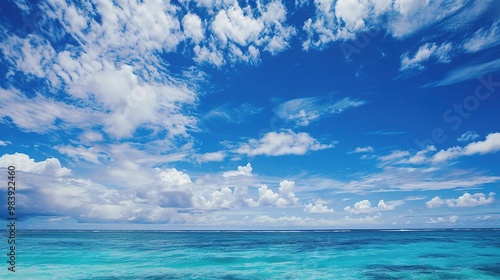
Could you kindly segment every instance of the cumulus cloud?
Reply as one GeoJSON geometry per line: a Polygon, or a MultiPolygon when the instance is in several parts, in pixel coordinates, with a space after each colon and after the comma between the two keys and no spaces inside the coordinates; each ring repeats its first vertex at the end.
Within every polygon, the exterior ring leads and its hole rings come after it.
{"type": "Polygon", "coordinates": [[[211,28],[214,33],[220,40],[223,45],[227,44],[229,40],[230,40],[242,46],[245,46],[259,37],[260,33],[264,27],[264,23],[261,21],[256,19],[251,15],[245,15],[244,11],[237,5],[233,5],[227,10],[222,10],[217,13],[212,23],[211,28]]]}
{"type": "Polygon", "coordinates": [[[118,221],[150,223],[185,221],[188,216],[178,213],[176,209],[167,207],[160,207],[161,196],[157,196],[158,200],[153,203],[146,203],[131,192],[126,190],[120,191],[103,186],[90,180],[62,177],[57,178],[49,175],[31,172],[23,175],[23,196],[19,203],[21,208],[18,214],[24,217],[33,213],[42,216],[56,216],[71,217],[80,222],[114,222],[118,221]]]}
{"type": "Polygon", "coordinates": [[[441,206],[445,204],[444,200],[443,200],[438,196],[433,197],[430,201],[426,202],[427,207],[430,208],[436,208],[441,206]]]}
{"type": "Polygon", "coordinates": [[[279,194],[274,192],[270,189],[269,189],[267,185],[263,185],[258,189],[259,195],[259,199],[258,201],[259,205],[263,206],[276,205],[277,201],[279,198],[279,194]]]}
{"type": "Polygon", "coordinates": [[[319,200],[314,203],[309,203],[305,205],[303,210],[304,210],[305,213],[314,214],[319,214],[334,213],[334,210],[325,205],[324,204],[322,200],[319,200]]]}
{"type": "Polygon", "coordinates": [[[225,177],[245,176],[252,176],[252,167],[250,163],[246,163],[248,164],[245,166],[239,166],[238,165],[237,170],[228,171],[223,173],[222,176],[225,177]]]}
{"type": "Polygon", "coordinates": [[[295,194],[294,192],[295,186],[295,181],[284,180],[280,182],[279,187],[280,196],[284,199],[280,200],[282,201],[278,200],[278,205],[282,206],[289,205],[294,205],[298,203],[298,199],[295,194]]]}
{"type": "Polygon", "coordinates": [[[388,204],[383,200],[379,201],[377,206],[376,207],[372,207],[370,201],[368,200],[361,200],[363,201],[356,202],[353,207],[349,206],[345,207],[344,210],[349,213],[358,214],[364,214],[381,211],[387,211],[394,210],[396,206],[403,204],[403,202],[401,201],[392,201],[388,202],[388,204]]]}
{"type": "Polygon", "coordinates": [[[158,176],[161,181],[161,182],[165,183],[170,186],[180,186],[192,183],[190,177],[186,174],[173,168],[162,170],[158,168],[154,169],[158,172],[158,176]]]}
{"type": "Polygon", "coordinates": [[[183,17],[182,22],[183,30],[184,34],[187,38],[191,38],[195,43],[199,43],[205,38],[204,29],[202,25],[202,21],[198,15],[189,13],[183,17]]]}
{"type": "Polygon", "coordinates": [[[287,101],[279,105],[275,110],[277,116],[284,121],[290,121],[294,123],[298,126],[309,126],[312,122],[317,121],[328,116],[341,113],[350,108],[358,107],[367,103],[365,101],[354,99],[347,97],[340,100],[327,100],[323,98],[315,97],[310,97],[308,98],[298,98],[287,101]]]}
{"type": "Polygon", "coordinates": [[[58,177],[66,176],[71,174],[71,170],[67,168],[61,166],[60,161],[56,158],[47,158],[46,160],[37,162],[31,158],[27,155],[22,153],[17,153],[13,154],[5,154],[0,157],[0,166],[15,166],[17,170],[30,173],[48,175],[58,177]]]}
{"type": "Polygon", "coordinates": [[[207,62],[220,66],[228,62],[243,62],[256,63],[260,61],[260,53],[266,51],[274,55],[288,48],[290,39],[296,33],[295,28],[286,23],[287,15],[285,7],[281,2],[273,1],[265,4],[258,2],[256,9],[249,6],[240,6],[238,1],[212,2],[214,15],[208,28],[212,35],[205,43],[195,46],[194,51],[196,55],[195,60],[199,62],[207,62]]]}
{"type": "MultiPolygon", "coordinates": [[[[472,142],[463,147],[455,146],[437,151],[435,147],[431,145],[413,154],[408,151],[403,151],[399,150],[393,151],[388,155],[378,156],[378,158],[381,162],[380,166],[395,165],[397,166],[406,164],[419,165],[433,163],[439,163],[464,156],[470,156],[479,154],[481,155],[490,153],[494,153],[500,150],[500,133],[489,133],[484,141],[472,142]]],[[[457,140],[460,141],[470,141],[478,137],[479,137],[476,133],[468,131],[460,136],[457,140]]]]}
{"type": "Polygon", "coordinates": [[[47,16],[40,19],[40,23],[61,28],[45,35],[42,31],[23,38],[11,34],[3,40],[2,49],[10,68],[18,70],[19,79],[29,79],[34,75],[42,86],[34,98],[24,94],[18,94],[22,90],[8,89],[13,98],[0,100],[0,106],[13,109],[3,110],[2,118],[9,116],[20,129],[37,132],[77,127],[85,129],[103,125],[103,130],[110,136],[117,138],[131,137],[138,128],[146,125],[161,130],[166,130],[169,136],[187,136],[187,131],[195,127],[196,119],[185,114],[184,109],[186,105],[195,105],[197,98],[190,86],[171,77],[159,63],[157,53],[163,51],[172,52],[183,38],[177,16],[177,8],[169,3],[153,1],[118,3],[97,2],[92,12],[87,10],[87,5],[76,6],[62,1],[49,1],[38,4],[47,16]],[[55,102],[46,92],[57,93],[62,91],[68,95],[55,102]],[[99,14],[103,20],[97,21],[84,15],[99,14]],[[69,45],[64,36],[73,38],[77,43],[69,45]],[[52,45],[60,45],[59,50],[52,49],[52,45]],[[24,108],[33,103],[37,105],[24,108]]]}
{"type": "Polygon", "coordinates": [[[486,195],[482,193],[476,193],[472,195],[468,193],[466,193],[458,198],[456,199],[450,199],[446,200],[446,202],[447,206],[452,207],[474,207],[489,204],[493,202],[495,193],[491,192],[490,192],[488,197],[486,197],[486,195]]]}
{"type": "Polygon", "coordinates": [[[280,207],[286,206],[295,205],[299,202],[294,192],[295,185],[295,181],[282,180],[279,185],[279,193],[276,193],[269,189],[267,185],[262,185],[258,190],[259,194],[258,205],[263,206],[282,206],[280,207]]]}
{"type": "Polygon", "coordinates": [[[438,195],[431,200],[426,203],[427,207],[432,208],[440,207],[445,204],[449,207],[473,207],[485,205],[489,204],[493,202],[495,193],[490,191],[487,198],[484,193],[476,193],[471,195],[470,193],[466,193],[459,197],[455,199],[441,199],[438,195]]]}
{"type": "MultiPolygon", "coordinates": [[[[23,192],[20,204],[24,210],[19,214],[32,213],[45,215],[70,217],[83,222],[108,222],[119,221],[157,223],[165,222],[172,223],[183,223],[195,221],[201,223],[196,216],[190,213],[205,213],[204,217],[208,218],[212,216],[213,211],[220,211],[226,209],[237,209],[241,207],[275,206],[284,207],[296,205],[300,203],[294,192],[295,185],[293,181],[282,180],[279,185],[279,192],[275,194],[272,190],[266,191],[261,187],[257,201],[253,199],[244,183],[234,186],[232,181],[227,185],[220,179],[207,184],[203,180],[193,182],[188,174],[174,168],[145,168],[132,162],[128,162],[123,165],[122,172],[129,173],[132,180],[117,181],[118,178],[127,178],[112,171],[102,170],[108,179],[105,185],[71,176],[71,170],[61,166],[57,159],[52,158],[37,162],[23,154],[13,154],[0,157],[0,164],[4,166],[15,165],[17,170],[23,173],[23,192]],[[112,185],[119,185],[119,189],[114,189],[112,185]]],[[[248,174],[251,170],[250,164],[239,169],[248,174]]],[[[217,176],[212,178],[221,178],[217,176]]]]}
{"type": "Polygon", "coordinates": [[[333,144],[322,144],[317,140],[313,138],[307,133],[304,132],[296,133],[290,130],[285,130],[278,132],[269,132],[263,135],[261,139],[251,139],[246,143],[241,144],[234,152],[241,154],[245,154],[249,156],[264,155],[271,156],[294,155],[303,155],[310,151],[315,151],[332,148],[333,144]]]}
{"type": "Polygon", "coordinates": [[[432,160],[437,163],[446,161],[463,156],[470,156],[478,154],[483,155],[483,154],[494,153],[500,150],[500,133],[491,133],[487,135],[485,141],[479,141],[470,143],[464,147],[457,146],[449,148],[445,150],[441,150],[433,156],[432,160]]]}

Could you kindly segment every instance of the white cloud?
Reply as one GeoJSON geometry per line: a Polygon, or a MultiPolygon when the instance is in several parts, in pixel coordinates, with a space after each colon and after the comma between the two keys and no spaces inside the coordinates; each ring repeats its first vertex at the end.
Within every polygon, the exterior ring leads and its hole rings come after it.
{"type": "Polygon", "coordinates": [[[364,214],[381,211],[387,211],[394,210],[396,206],[403,204],[403,202],[401,201],[392,201],[388,202],[388,204],[383,200],[379,201],[377,206],[375,207],[371,207],[371,205],[370,201],[366,200],[361,200],[363,201],[356,202],[353,207],[349,206],[345,207],[344,210],[349,213],[358,214],[364,214]]]}
{"type": "Polygon", "coordinates": [[[481,76],[489,74],[499,70],[500,68],[500,58],[495,60],[473,65],[468,64],[464,66],[458,68],[448,73],[446,77],[439,81],[428,83],[423,87],[435,87],[449,85],[457,83],[468,80],[476,79],[481,76]]]}
{"type": "Polygon", "coordinates": [[[353,31],[361,30],[365,30],[365,23],[364,18],[368,17],[369,9],[369,2],[361,0],[338,0],[335,5],[336,17],[344,23],[346,28],[353,31]]]}
{"type": "Polygon", "coordinates": [[[248,164],[245,166],[238,166],[236,170],[224,172],[222,176],[225,177],[245,176],[252,176],[252,170],[253,170],[250,163],[246,163],[248,164]]]}
{"type": "Polygon", "coordinates": [[[493,153],[499,151],[500,149],[500,133],[496,132],[498,133],[491,133],[487,135],[485,141],[481,141],[473,142],[464,147],[464,154],[467,155],[481,154],[481,155],[489,153],[493,153]]]}
{"type": "Polygon", "coordinates": [[[463,148],[458,146],[452,147],[445,150],[441,150],[434,155],[432,160],[437,163],[453,159],[458,157],[465,156],[469,156],[479,154],[481,155],[490,153],[494,153],[500,150],[500,133],[491,133],[487,135],[485,141],[479,141],[470,143],[463,148]]]}
{"type": "Polygon", "coordinates": [[[306,132],[296,133],[290,130],[284,130],[279,132],[269,132],[263,135],[261,139],[251,139],[246,143],[240,145],[234,152],[241,154],[245,154],[249,156],[264,155],[270,156],[293,155],[303,155],[310,151],[316,151],[331,148],[334,146],[330,144],[322,144],[317,140],[313,138],[306,132]]]}
{"type": "Polygon", "coordinates": [[[104,139],[102,134],[94,131],[86,131],[80,135],[80,140],[86,142],[96,142],[101,141],[104,139]]]}
{"type": "Polygon", "coordinates": [[[84,16],[90,13],[87,5],[77,6],[61,1],[49,1],[39,4],[47,16],[40,19],[41,23],[53,26],[56,22],[63,28],[45,35],[31,35],[23,39],[11,34],[4,42],[2,50],[11,66],[18,70],[19,79],[34,76],[42,79],[41,84],[48,88],[40,91],[35,98],[20,97],[9,101],[9,107],[17,108],[17,112],[6,112],[5,115],[13,115],[14,123],[22,129],[39,132],[55,129],[55,120],[62,120],[63,124],[56,128],[81,127],[74,119],[85,119],[88,123],[85,127],[104,124],[104,131],[114,138],[131,137],[138,127],[148,125],[155,129],[166,130],[169,136],[187,136],[187,130],[195,129],[196,119],[186,115],[183,109],[188,105],[194,105],[197,100],[196,95],[187,84],[170,76],[159,62],[158,51],[174,51],[183,38],[177,16],[178,8],[172,4],[153,1],[119,3],[97,2],[93,13],[101,15],[102,21],[97,21],[84,16]],[[62,91],[70,95],[58,102],[53,101],[46,92],[55,93],[62,91]],[[42,105],[32,107],[30,114],[23,114],[22,106],[27,103],[36,103],[42,105]],[[68,47],[61,38],[66,35],[78,42],[68,47]],[[54,50],[51,46],[61,44],[60,51],[54,50]],[[38,127],[32,123],[42,124],[38,127]],[[160,120],[157,115],[163,116],[160,120]]]}
{"type": "Polygon", "coordinates": [[[23,72],[29,75],[33,75],[39,78],[47,78],[47,72],[50,72],[50,67],[52,63],[51,59],[55,56],[55,51],[48,41],[37,35],[30,35],[23,39],[14,36],[3,42],[0,48],[8,60],[16,70],[23,72]]]}
{"type": "Polygon", "coordinates": [[[192,183],[190,177],[186,174],[173,168],[162,170],[158,168],[155,168],[156,172],[158,172],[158,176],[161,181],[161,182],[166,183],[169,185],[176,186],[180,186],[192,183]]]}
{"type": "Polygon", "coordinates": [[[351,153],[369,153],[374,151],[374,150],[371,146],[367,146],[365,147],[356,147],[355,150],[350,152],[351,153]]]}
{"type": "Polygon", "coordinates": [[[414,33],[421,29],[441,21],[442,20],[462,9],[466,4],[462,1],[430,1],[408,0],[395,0],[393,6],[393,11],[391,20],[388,23],[388,29],[392,35],[398,38],[402,38],[414,33]]]}
{"type": "Polygon", "coordinates": [[[430,219],[427,223],[435,224],[436,223],[445,223],[449,222],[450,223],[455,223],[457,222],[459,217],[455,215],[451,215],[453,216],[447,217],[449,218],[439,217],[435,219],[431,218],[430,219]]]}
{"type": "Polygon", "coordinates": [[[426,149],[419,151],[413,156],[407,160],[407,163],[414,164],[420,164],[427,163],[429,160],[427,154],[431,152],[435,152],[436,150],[437,149],[433,146],[427,146],[426,149]]]}
{"type": "Polygon", "coordinates": [[[279,187],[280,196],[284,199],[282,201],[278,200],[278,205],[281,206],[290,205],[294,205],[298,203],[298,199],[295,194],[294,192],[295,186],[295,182],[293,181],[284,180],[280,182],[279,187]]]}
{"type": "Polygon", "coordinates": [[[263,206],[278,206],[282,207],[285,206],[290,206],[298,204],[298,199],[294,193],[295,183],[294,181],[282,180],[279,185],[279,193],[276,193],[269,189],[267,185],[262,185],[258,190],[259,194],[258,205],[263,206]]]}
{"type": "Polygon", "coordinates": [[[212,35],[208,36],[209,40],[200,45],[196,45],[193,49],[196,55],[195,60],[199,62],[208,62],[220,66],[228,62],[244,62],[256,64],[260,61],[260,53],[265,50],[273,55],[283,51],[289,47],[289,42],[292,37],[296,33],[294,28],[285,24],[287,14],[284,5],[278,1],[272,1],[266,4],[258,3],[254,9],[249,6],[241,7],[237,1],[225,1],[212,3],[214,15],[210,20],[209,29],[212,35]]]}
{"type": "Polygon", "coordinates": [[[5,122],[4,117],[10,117],[15,125],[23,130],[41,133],[53,130],[62,129],[78,126],[85,129],[91,123],[102,117],[102,113],[94,112],[90,109],[82,108],[60,102],[38,95],[32,98],[25,97],[22,93],[15,89],[9,90],[0,89],[0,106],[2,109],[0,112],[0,122],[5,122]],[[59,120],[63,122],[56,125],[59,120]]]}
{"type": "Polygon", "coordinates": [[[334,210],[325,205],[319,201],[315,201],[317,202],[314,204],[310,203],[304,206],[304,209],[303,209],[305,213],[314,214],[319,214],[334,213],[334,210]]]}
{"type": "Polygon", "coordinates": [[[476,193],[472,195],[468,193],[463,194],[463,195],[456,199],[447,199],[446,202],[447,206],[452,207],[474,207],[489,204],[493,202],[495,193],[491,192],[490,192],[488,197],[484,196],[486,195],[482,193],[476,193]]]}
{"type": "Polygon", "coordinates": [[[430,208],[436,208],[441,206],[444,205],[445,202],[438,196],[433,197],[430,201],[426,202],[427,207],[430,208]]]}
{"type": "MultiPolygon", "coordinates": [[[[39,172],[39,170],[32,170],[23,175],[23,195],[19,202],[21,207],[28,213],[36,213],[42,216],[46,215],[71,217],[81,222],[112,222],[116,221],[139,222],[151,222],[156,223],[186,221],[186,214],[177,213],[176,209],[158,206],[163,195],[159,194],[155,196],[158,200],[153,203],[144,203],[144,199],[138,197],[127,189],[118,190],[112,189],[88,180],[64,177],[55,178],[48,172],[39,172]]],[[[152,184],[147,187],[155,186],[152,184]]]]}
{"type": "Polygon", "coordinates": [[[411,154],[407,151],[395,150],[397,151],[392,151],[391,154],[384,156],[380,156],[379,159],[380,160],[384,162],[387,162],[397,160],[408,156],[411,154]]]}
{"type": "Polygon", "coordinates": [[[35,162],[35,160],[31,158],[27,155],[22,153],[16,153],[14,154],[5,154],[0,157],[0,166],[15,166],[16,170],[37,174],[48,175],[58,177],[66,176],[71,174],[71,170],[62,166],[57,158],[48,158],[43,161],[35,162]]]}
{"type": "Polygon", "coordinates": [[[486,215],[484,216],[479,216],[474,219],[474,220],[479,221],[484,221],[489,220],[493,217],[490,215],[486,215]]]}
{"type": "Polygon", "coordinates": [[[456,199],[442,199],[437,196],[432,199],[426,203],[427,207],[431,208],[435,208],[446,204],[449,207],[473,207],[490,204],[494,201],[494,197],[495,193],[490,192],[488,197],[482,193],[476,193],[472,195],[470,193],[466,193],[456,199]]]}
{"type": "Polygon", "coordinates": [[[434,155],[432,159],[434,163],[435,162],[441,162],[449,160],[460,156],[463,154],[463,150],[461,147],[455,146],[456,147],[449,148],[446,150],[441,150],[434,155]]]}
{"type": "Polygon", "coordinates": [[[12,143],[9,141],[4,141],[0,140],[0,146],[7,146],[7,145],[12,143]]]}
{"type": "Polygon", "coordinates": [[[484,27],[478,30],[470,37],[465,40],[463,44],[463,47],[466,51],[471,53],[495,46],[500,44],[500,20],[496,20],[488,29],[484,27]]]}
{"type": "Polygon", "coordinates": [[[201,154],[197,154],[193,155],[194,159],[199,163],[210,162],[216,161],[218,162],[223,161],[226,156],[226,153],[223,151],[220,151],[216,152],[212,152],[201,154]]]}
{"type": "Polygon", "coordinates": [[[200,43],[205,37],[204,30],[202,24],[202,22],[199,16],[195,14],[188,13],[183,17],[182,21],[183,31],[185,36],[192,39],[195,43],[200,43]]]}
{"type": "MultiPolygon", "coordinates": [[[[399,0],[383,0],[378,1],[364,0],[350,0],[326,1],[314,1],[315,15],[304,22],[303,29],[307,34],[307,39],[302,43],[305,50],[312,48],[323,48],[332,41],[343,41],[356,38],[356,34],[370,30],[384,28],[392,36],[398,38],[404,38],[424,28],[455,16],[458,12],[469,9],[464,1],[453,1],[449,0],[439,1],[399,0]]],[[[462,24],[478,17],[481,13],[474,14],[470,13],[465,20],[461,20],[462,24]]],[[[476,10],[484,11],[486,5],[482,5],[482,9],[476,10]]]]}
{"type": "Polygon", "coordinates": [[[237,5],[235,5],[226,10],[219,11],[215,17],[211,25],[211,28],[214,33],[219,39],[223,45],[227,45],[228,41],[232,41],[242,46],[246,46],[251,42],[257,40],[264,27],[264,23],[256,19],[251,15],[245,15],[243,10],[237,5]]]}
{"type": "Polygon", "coordinates": [[[412,68],[420,68],[424,67],[420,65],[420,63],[428,60],[434,52],[436,50],[437,46],[433,44],[426,43],[426,44],[420,47],[413,57],[414,58],[409,58],[407,53],[402,56],[401,59],[401,70],[404,70],[412,68]]]}
{"type": "Polygon", "coordinates": [[[310,123],[334,114],[338,114],[350,108],[354,108],[366,104],[366,102],[361,100],[352,99],[348,97],[336,101],[315,97],[308,98],[298,98],[287,101],[279,105],[275,110],[277,116],[283,120],[293,122],[298,126],[309,126],[310,123]]]}
{"type": "Polygon", "coordinates": [[[295,216],[283,216],[275,218],[271,217],[267,215],[260,215],[251,220],[251,225],[282,226],[303,226],[318,227],[331,226],[329,227],[338,226],[362,226],[369,225],[380,224],[380,216],[377,215],[373,216],[368,216],[360,218],[353,218],[346,216],[344,218],[338,219],[315,218],[307,217],[304,218],[295,216]]]}
{"type": "Polygon", "coordinates": [[[195,118],[186,116],[181,113],[183,104],[194,104],[197,99],[194,92],[187,88],[180,85],[164,85],[152,83],[144,84],[139,84],[139,78],[133,71],[131,66],[125,65],[118,69],[99,71],[93,74],[85,85],[87,90],[83,93],[89,96],[95,96],[98,101],[102,102],[104,110],[111,111],[103,121],[104,125],[104,129],[108,134],[118,138],[130,137],[137,128],[145,124],[154,125],[160,128],[164,128],[168,131],[170,136],[180,135],[187,136],[187,130],[195,126],[195,118]],[[168,118],[158,118],[162,114],[169,114],[168,118]]]}
{"type": "Polygon", "coordinates": [[[81,145],[77,147],[69,146],[59,146],[53,147],[60,153],[76,159],[81,159],[97,164],[101,164],[100,158],[107,158],[106,154],[98,149],[99,148],[91,147],[87,148],[87,147],[81,145]]]}
{"type": "Polygon", "coordinates": [[[480,137],[476,132],[472,131],[467,131],[461,135],[457,140],[458,141],[464,142],[468,142],[473,140],[479,137],[480,137]]]}
{"type": "Polygon", "coordinates": [[[401,65],[400,70],[402,71],[410,69],[423,69],[422,63],[428,60],[432,57],[436,57],[438,62],[445,63],[450,61],[448,55],[452,48],[451,43],[442,43],[439,47],[434,43],[426,43],[420,47],[412,58],[409,57],[407,52],[401,56],[401,65]]]}
{"type": "Polygon", "coordinates": [[[258,189],[259,195],[259,199],[258,201],[259,205],[264,206],[272,205],[276,205],[277,201],[279,198],[279,194],[274,192],[270,189],[269,190],[267,185],[263,185],[258,189]]]}

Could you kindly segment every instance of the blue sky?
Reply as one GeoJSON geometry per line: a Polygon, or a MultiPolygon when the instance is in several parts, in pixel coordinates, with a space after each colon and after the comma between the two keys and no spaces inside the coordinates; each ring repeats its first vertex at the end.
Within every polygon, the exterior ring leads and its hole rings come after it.
{"type": "Polygon", "coordinates": [[[0,81],[0,170],[14,164],[19,186],[17,196],[18,214],[23,228],[182,229],[359,228],[497,227],[500,218],[497,197],[500,181],[499,153],[500,149],[500,5],[494,1],[341,0],[305,1],[102,1],[21,1],[7,1],[0,9],[1,54],[0,81]]]}

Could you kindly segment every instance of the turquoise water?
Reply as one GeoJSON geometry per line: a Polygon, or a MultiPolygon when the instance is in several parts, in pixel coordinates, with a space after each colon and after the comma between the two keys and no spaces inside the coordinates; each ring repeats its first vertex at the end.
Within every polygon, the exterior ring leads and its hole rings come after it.
{"type": "Polygon", "coordinates": [[[8,264],[3,260],[4,266],[0,279],[221,279],[500,279],[500,230],[392,231],[360,230],[344,232],[144,232],[87,232],[21,231],[17,233],[17,272],[12,273],[7,270],[8,264]]]}

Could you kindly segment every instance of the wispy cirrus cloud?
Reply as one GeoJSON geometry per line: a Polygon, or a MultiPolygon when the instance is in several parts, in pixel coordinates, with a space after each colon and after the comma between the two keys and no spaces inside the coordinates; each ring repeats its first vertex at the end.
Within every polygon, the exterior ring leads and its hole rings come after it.
{"type": "Polygon", "coordinates": [[[6,141],[0,140],[0,146],[6,146],[13,143],[9,142],[11,141],[6,141]]]}
{"type": "Polygon", "coordinates": [[[367,146],[365,147],[357,147],[352,151],[347,153],[369,153],[374,151],[374,150],[371,146],[367,146]]]}
{"type": "Polygon", "coordinates": [[[450,62],[449,53],[452,49],[452,43],[442,43],[439,47],[434,43],[426,43],[418,49],[416,53],[411,57],[407,52],[401,56],[401,65],[400,69],[401,71],[413,69],[421,70],[425,67],[421,64],[429,60],[432,56],[436,58],[438,63],[445,63],[450,62]]]}
{"type": "Polygon", "coordinates": [[[461,135],[457,140],[458,141],[464,142],[468,142],[480,137],[476,132],[472,131],[467,131],[461,135]]]}
{"type": "Polygon", "coordinates": [[[317,97],[311,97],[307,98],[300,98],[287,101],[279,105],[275,110],[276,115],[282,120],[294,123],[297,126],[308,126],[312,123],[321,119],[335,114],[339,114],[348,109],[358,107],[366,104],[366,101],[346,97],[340,100],[335,100],[317,97]]]}
{"type": "Polygon", "coordinates": [[[435,87],[449,85],[461,82],[478,78],[487,74],[496,72],[496,71],[500,70],[500,59],[485,62],[472,65],[465,65],[448,73],[444,79],[426,84],[422,87],[435,87]]]}
{"type": "Polygon", "coordinates": [[[244,103],[237,106],[233,106],[229,104],[225,104],[212,109],[207,112],[203,117],[210,120],[214,119],[218,119],[226,121],[232,123],[241,123],[247,121],[252,116],[262,111],[264,109],[261,107],[257,107],[248,103],[244,103]]]}
{"type": "Polygon", "coordinates": [[[488,27],[481,28],[475,32],[472,36],[466,39],[463,44],[463,47],[466,52],[474,53],[484,49],[492,47],[500,44],[500,20],[499,18],[488,27]]]}

